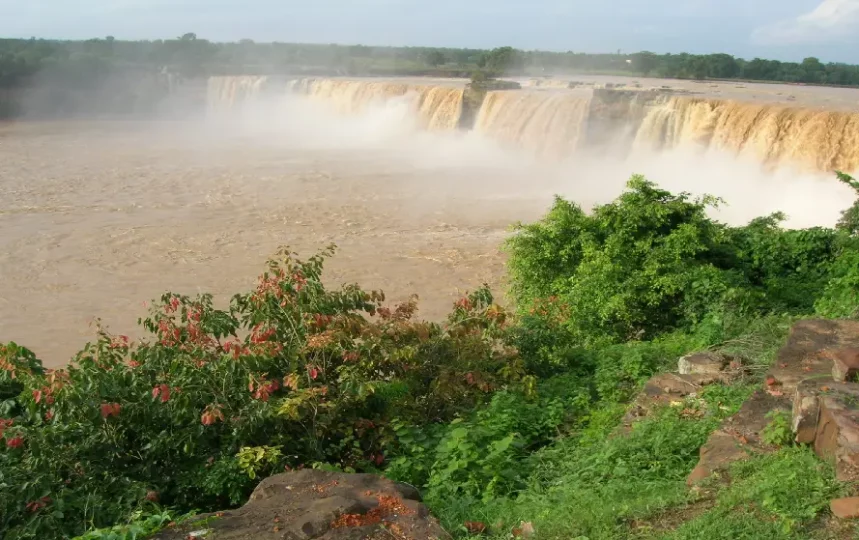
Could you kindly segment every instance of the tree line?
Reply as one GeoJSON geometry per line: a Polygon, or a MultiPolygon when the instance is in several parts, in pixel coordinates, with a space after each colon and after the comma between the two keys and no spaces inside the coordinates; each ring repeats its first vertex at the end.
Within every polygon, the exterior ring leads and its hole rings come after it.
{"type": "Polygon", "coordinates": [[[122,113],[152,110],[175,82],[214,75],[257,74],[282,75],[395,75],[469,77],[476,72],[492,75],[548,76],[578,73],[593,73],[689,79],[740,79],[779,82],[859,86],[859,66],[839,63],[824,63],[816,58],[807,58],[800,63],[761,59],[746,60],[726,54],[695,55],[686,53],[661,55],[649,52],[600,54],[564,52],[524,51],[504,46],[492,50],[414,47],[374,47],[362,45],[259,43],[249,40],[217,44],[189,33],[174,39],[147,41],[122,41],[111,36],[83,41],[66,41],[39,39],[0,39],[0,117],[15,116],[27,108],[53,114],[97,108],[122,113]]]}

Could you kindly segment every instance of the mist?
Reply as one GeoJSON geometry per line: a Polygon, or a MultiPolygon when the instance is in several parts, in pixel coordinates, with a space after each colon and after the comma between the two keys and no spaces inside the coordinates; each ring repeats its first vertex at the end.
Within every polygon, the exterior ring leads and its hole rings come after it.
{"type": "Polygon", "coordinates": [[[474,131],[429,132],[420,128],[415,112],[417,96],[413,94],[373,102],[359,114],[341,115],[331,103],[288,94],[275,98],[260,99],[210,122],[220,125],[216,132],[228,132],[256,140],[258,144],[312,151],[337,151],[360,152],[361,159],[384,163],[387,170],[419,170],[437,174],[430,185],[407,184],[408,189],[419,194],[406,211],[423,212],[458,199],[520,201],[533,212],[534,207],[546,209],[556,194],[587,207],[609,202],[622,192],[632,174],[642,174],[662,188],[676,193],[688,192],[695,196],[712,195],[724,200],[710,212],[713,217],[731,225],[742,225],[757,217],[781,211],[788,217],[782,225],[792,228],[835,225],[842,211],[852,204],[853,191],[829,173],[811,172],[790,164],[766,165],[756,159],[690,143],[664,151],[636,149],[624,154],[617,149],[603,148],[601,153],[577,152],[559,159],[545,158],[474,131]]]}

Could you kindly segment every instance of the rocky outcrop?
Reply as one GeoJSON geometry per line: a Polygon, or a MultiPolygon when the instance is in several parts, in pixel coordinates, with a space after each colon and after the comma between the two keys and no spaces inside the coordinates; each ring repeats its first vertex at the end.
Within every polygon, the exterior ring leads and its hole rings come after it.
{"type": "Polygon", "coordinates": [[[634,400],[622,421],[621,432],[627,431],[636,420],[648,416],[658,406],[675,404],[684,398],[695,395],[707,385],[732,382],[745,375],[745,369],[741,360],[719,353],[701,352],[681,357],[678,362],[678,373],[659,373],[648,380],[642,391],[634,400]]]}
{"type": "Polygon", "coordinates": [[[834,381],[843,382],[855,382],[859,373],[859,348],[844,348],[835,351],[832,355],[833,359],[833,368],[832,373],[834,381]]]}
{"type": "Polygon", "coordinates": [[[840,519],[854,519],[859,518],[859,497],[849,497],[832,500],[830,503],[830,510],[834,516],[840,519]]]}
{"type": "MultiPolygon", "coordinates": [[[[701,449],[699,463],[686,480],[691,486],[753,453],[772,450],[760,439],[760,432],[770,421],[768,414],[774,411],[792,412],[793,424],[797,442],[813,445],[819,456],[835,461],[839,479],[859,479],[859,403],[859,384],[833,382],[833,376],[852,377],[859,366],[859,359],[855,359],[849,352],[859,345],[859,321],[804,320],[796,323],[791,329],[786,345],[780,349],[774,366],[768,370],[763,387],[744,403],[739,412],[726,420],[701,449]]],[[[718,359],[702,360],[687,363],[693,369],[713,369],[718,359]]]]}
{"type": "Polygon", "coordinates": [[[159,534],[155,538],[162,540],[185,540],[189,538],[215,538],[219,540],[311,540],[441,540],[450,538],[421,502],[420,495],[415,488],[373,475],[336,473],[314,470],[303,470],[272,476],[262,481],[252,494],[248,503],[238,509],[200,516],[192,521],[159,534]]]}

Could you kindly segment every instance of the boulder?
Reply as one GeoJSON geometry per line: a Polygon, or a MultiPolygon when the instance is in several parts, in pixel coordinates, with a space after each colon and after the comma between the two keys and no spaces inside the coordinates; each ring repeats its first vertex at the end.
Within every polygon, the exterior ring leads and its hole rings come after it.
{"type": "Polygon", "coordinates": [[[854,482],[859,480],[859,412],[856,400],[859,396],[859,392],[853,391],[846,400],[844,394],[822,395],[820,399],[818,424],[814,442],[814,451],[822,458],[835,461],[836,477],[839,481],[847,481],[854,482]]]}
{"type": "Polygon", "coordinates": [[[833,366],[832,370],[833,380],[840,382],[845,382],[849,380],[854,381],[859,373],[859,348],[845,348],[836,350],[832,353],[833,361],[833,366]]]}
{"type": "Polygon", "coordinates": [[[202,515],[181,526],[169,529],[155,536],[158,540],[184,540],[190,537],[213,538],[220,540],[258,539],[263,540],[390,540],[394,538],[402,540],[446,540],[450,538],[421,502],[420,495],[415,488],[373,475],[336,473],[316,470],[304,470],[272,476],[262,481],[244,506],[238,509],[202,515]]]}
{"type": "Polygon", "coordinates": [[[659,397],[667,399],[683,397],[695,394],[707,385],[721,382],[721,378],[710,374],[689,374],[687,375],[671,373],[662,373],[654,376],[646,382],[643,392],[644,394],[653,398],[659,397]]]}
{"type": "Polygon", "coordinates": [[[720,375],[730,364],[731,358],[724,354],[711,352],[702,352],[685,356],[679,359],[678,364],[678,370],[680,374],[685,375],[699,374],[716,375],[720,375]]]}
{"type": "Polygon", "coordinates": [[[621,432],[627,432],[633,423],[651,414],[654,409],[666,405],[677,405],[684,397],[696,395],[704,386],[723,382],[722,376],[718,374],[693,374],[685,375],[673,373],[659,373],[649,379],[640,393],[633,401],[621,423],[621,432]]]}
{"type": "Polygon", "coordinates": [[[838,479],[844,481],[859,481],[859,384],[832,382],[817,378],[803,381],[797,386],[793,403],[793,429],[796,434],[796,441],[805,444],[812,444],[815,452],[822,458],[834,461],[838,479]]]}
{"type": "Polygon", "coordinates": [[[748,454],[742,444],[731,434],[721,430],[717,430],[711,434],[706,443],[700,450],[699,462],[687,478],[687,485],[692,486],[710,477],[718,471],[723,470],[732,463],[747,458],[748,454]]]}
{"type": "Polygon", "coordinates": [[[792,428],[795,435],[796,442],[803,444],[809,444],[813,442],[816,435],[819,416],[819,402],[818,389],[819,385],[814,381],[804,381],[797,386],[793,401],[792,416],[792,428]]]}
{"type": "Polygon", "coordinates": [[[759,389],[745,402],[736,414],[724,420],[720,428],[713,432],[700,450],[699,462],[687,478],[687,484],[691,486],[718,472],[727,470],[732,463],[749,458],[750,454],[767,450],[760,438],[760,433],[769,422],[768,413],[772,411],[788,411],[790,402],[784,397],[776,397],[765,391],[759,389]]]}
{"type": "Polygon", "coordinates": [[[840,519],[854,519],[859,518],[859,497],[848,497],[846,498],[835,499],[830,502],[830,508],[833,515],[840,519]]]}
{"type": "Polygon", "coordinates": [[[787,342],[779,351],[775,365],[770,369],[769,374],[782,383],[784,392],[792,393],[800,382],[809,378],[822,377],[832,380],[833,370],[833,353],[839,349],[859,347],[859,321],[842,321],[811,319],[796,322],[791,328],[787,342]]]}

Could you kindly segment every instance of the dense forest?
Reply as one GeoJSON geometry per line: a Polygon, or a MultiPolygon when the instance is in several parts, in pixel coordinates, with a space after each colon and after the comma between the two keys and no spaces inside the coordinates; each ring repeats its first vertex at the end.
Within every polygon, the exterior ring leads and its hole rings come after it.
{"type": "Polygon", "coordinates": [[[76,74],[78,80],[97,79],[116,69],[167,70],[185,77],[233,74],[286,74],[302,71],[348,74],[381,74],[466,73],[479,69],[510,74],[549,75],[583,72],[605,72],[643,76],[706,79],[743,79],[814,84],[859,85],[859,66],[834,63],[825,64],[816,58],[807,58],[800,63],[761,59],[745,60],[725,54],[696,55],[683,53],[659,55],[647,51],[628,54],[592,54],[569,52],[521,51],[506,46],[492,50],[412,47],[384,47],[274,43],[258,43],[248,40],[232,43],[214,43],[190,33],[176,39],[149,41],[121,41],[110,37],[85,41],[24,40],[12,39],[0,40],[0,89],[23,85],[45,69],[57,69],[76,74]]]}
{"type": "Polygon", "coordinates": [[[231,43],[214,43],[189,33],[176,39],[149,41],[122,41],[110,37],[81,41],[0,39],[0,117],[14,116],[35,110],[50,115],[89,112],[97,106],[99,112],[120,113],[149,112],[178,81],[214,75],[246,74],[369,75],[420,75],[466,77],[479,70],[489,74],[544,76],[577,73],[595,73],[703,79],[742,79],[781,82],[859,86],[859,66],[822,62],[815,58],[807,58],[800,63],[760,59],[744,60],[725,54],[695,55],[685,53],[658,55],[650,52],[603,54],[565,52],[521,51],[506,46],[492,50],[409,47],[381,47],[314,44],[258,43],[248,40],[231,43]]]}

